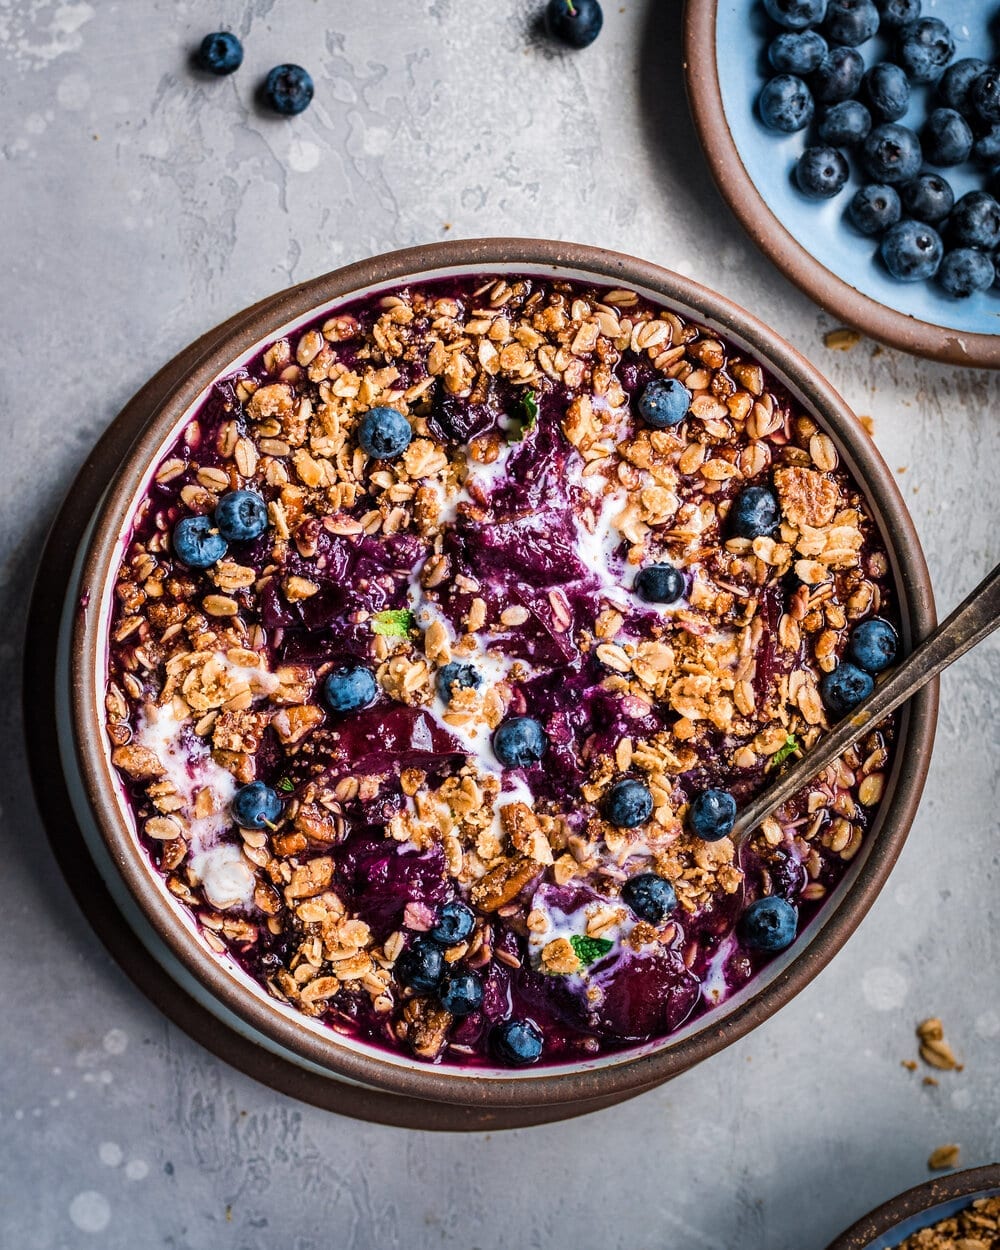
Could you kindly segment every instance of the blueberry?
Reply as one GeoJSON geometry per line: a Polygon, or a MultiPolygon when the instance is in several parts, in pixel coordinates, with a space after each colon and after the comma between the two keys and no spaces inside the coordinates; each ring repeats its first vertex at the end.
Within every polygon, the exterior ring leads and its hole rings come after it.
{"type": "Polygon", "coordinates": [[[283,809],[282,801],[276,792],[259,780],[238,788],[231,802],[231,811],[234,819],[241,828],[259,830],[272,826],[279,820],[283,809]]]}
{"type": "Polygon", "coordinates": [[[891,665],[897,653],[899,642],[897,632],[889,622],[880,617],[873,617],[855,626],[851,633],[847,653],[852,661],[866,671],[874,674],[882,671],[891,665]]]}
{"type": "Polygon", "coordinates": [[[441,982],[445,968],[442,949],[439,945],[425,937],[418,937],[398,955],[393,970],[397,981],[404,987],[418,992],[427,992],[435,990],[441,982]]]}
{"type": "Polygon", "coordinates": [[[503,722],[493,734],[492,743],[494,752],[505,768],[528,768],[542,759],[548,745],[548,738],[541,724],[533,718],[526,716],[517,716],[503,722]]]}
{"type": "Polygon", "coordinates": [[[483,1001],[483,990],[481,982],[474,974],[467,972],[454,972],[444,978],[439,993],[439,1000],[442,1007],[456,1018],[463,1018],[480,1009],[483,1001]]]}
{"type": "Polygon", "coordinates": [[[894,28],[915,20],[920,17],[922,7],[921,0],[876,0],[876,4],[879,10],[881,18],[881,27],[886,28],[894,28]]]}
{"type": "Polygon", "coordinates": [[[678,379],[656,378],[649,383],[643,391],[638,403],[639,413],[648,426],[659,429],[671,428],[681,423],[688,413],[692,399],[691,393],[678,379]]]}
{"type": "Polygon", "coordinates": [[[955,49],[954,40],[947,25],[938,18],[927,17],[905,23],[899,28],[896,52],[896,59],[907,73],[912,83],[920,84],[936,82],[953,56],[955,49]]]}
{"type": "Polygon", "coordinates": [[[996,275],[993,260],[983,252],[972,248],[959,248],[946,253],[937,272],[937,281],[946,294],[956,298],[967,298],[975,293],[989,289],[993,284],[996,275]]]}
{"type": "Polygon", "coordinates": [[[1000,161],[1000,122],[983,131],[975,140],[973,150],[973,156],[979,163],[990,166],[1000,161]]]}
{"type": "Polygon", "coordinates": [[[636,576],[633,583],[633,588],[638,598],[651,603],[672,604],[678,601],[684,593],[686,586],[684,575],[670,563],[656,563],[644,567],[636,576]]]}
{"type": "Polygon", "coordinates": [[[898,66],[888,62],[882,62],[872,67],[865,73],[862,83],[863,92],[872,112],[879,121],[888,122],[897,121],[905,115],[909,107],[910,95],[910,84],[905,72],[898,66]]]}
{"type": "Polygon", "coordinates": [[[393,408],[377,407],[368,411],[362,418],[358,428],[358,442],[363,451],[375,460],[394,460],[405,452],[412,440],[412,430],[406,418],[393,408]]]}
{"type": "Polygon", "coordinates": [[[533,1063],[540,1057],[543,1047],[542,1033],[534,1023],[529,1020],[510,1019],[502,1022],[495,1027],[491,1035],[492,1047],[499,1058],[508,1064],[514,1066],[521,1066],[533,1063]]]}
{"type": "Polygon", "coordinates": [[[885,123],[872,130],[865,140],[862,149],[862,161],[873,180],[885,183],[901,182],[916,176],[922,163],[922,154],[919,139],[912,130],[894,123],[885,123]]]}
{"type": "Polygon", "coordinates": [[[197,59],[199,66],[207,72],[217,75],[229,75],[239,68],[243,60],[243,49],[240,41],[232,32],[221,31],[211,33],[205,36],[198,50],[197,59]]]}
{"type": "Polygon", "coordinates": [[[772,534],[777,528],[780,522],[780,509],[777,498],[772,491],[764,487],[750,486],[745,488],[735,496],[728,514],[728,526],[731,533],[735,536],[749,539],[772,534]]]}
{"type": "Polygon", "coordinates": [[[302,113],[310,104],[314,93],[314,84],[311,76],[306,70],[296,64],[281,64],[271,69],[266,78],[264,88],[265,99],[272,109],[282,115],[294,115],[302,113]]]}
{"type": "Polygon", "coordinates": [[[853,225],[864,235],[877,235],[896,223],[900,218],[901,212],[900,197],[894,188],[879,184],[869,184],[856,191],[848,207],[848,216],[853,225]]]}
{"type": "Polygon", "coordinates": [[[946,108],[939,108],[930,113],[921,132],[921,141],[924,157],[930,164],[938,166],[951,166],[960,164],[967,160],[973,148],[973,133],[967,121],[957,111],[946,108]]]}
{"type": "Polygon", "coordinates": [[[611,824],[619,828],[635,828],[648,822],[652,815],[654,807],[653,798],[648,786],[636,780],[625,778],[612,785],[604,796],[602,808],[605,819],[611,824]]]}
{"type": "Polygon", "coordinates": [[[808,80],[814,98],[818,103],[827,104],[836,103],[851,97],[857,93],[863,77],[865,65],[863,57],[853,48],[835,47],[830,49],[808,80]]]}
{"type": "Polygon", "coordinates": [[[973,247],[992,251],[1000,242],[1000,204],[987,192],[976,190],[965,194],[956,202],[948,222],[949,239],[960,247],[973,247]]]}
{"type": "Polygon", "coordinates": [[[846,159],[838,149],[827,146],[810,146],[803,151],[795,167],[795,180],[802,193],[813,199],[826,199],[836,195],[846,183],[850,171],[846,159]]]}
{"type": "Polygon", "coordinates": [[[944,252],[940,236],[932,226],[909,219],[904,219],[886,231],[880,246],[880,254],[884,264],[894,278],[903,281],[914,281],[930,278],[937,270],[944,252]]]}
{"type": "Polygon", "coordinates": [[[451,661],[439,669],[437,676],[437,689],[440,696],[447,702],[452,699],[455,688],[462,689],[478,689],[482,681],[481,673],[471,664],[451,661]]]}
{"type": "Polygon", "coordinates": [[[594,42],[602,29],[603,14],[599,0],[548,0],[545,14],[546,26],[550,36],[574,48],[584,48],[594,42]]]}
{"type": "Polygon", "coordinates": [[[902,184],[899,189],[901,201],[908,216],[918,221],[933,225],[943,220],[950,212],[954,203],[954,194],[950,185],[944,178],[936,174],[923,174],[902,184]]]}
{"type": "Polygon", "coordinates": [[[846,100],[827,108],[818,127],[818,136],[825,145],[852,147],[862,142],[871,129],[872,121],[868,109],[857,100],[846,100]]]}
{"type": "Polygon", "coordinates": [[[475,924],[474,913],[460,901],[450,901],[441,907],[435,925],[430,931],[431,938],[445,947],[456,945],[470,936],[475,924]]]}
{"type": "Polygon", "coordinates": [[[690,832],[704,841],[717,841],[726,836],[732,831],[735,821],[737,807],[733,795],[725,790],[710,788],[700,792],[690,803],[687,821],[690,832]]]}
{"type": "Polygon", "coordinates": [[[806,30],[798,33],[786,32],[778,35],[770,44],[768,50],[768,58],[773,68],[780,74],[807,75],[817,68],[828,50],[828,46],[825,40],[817,31],[806,30]]]}
{"type": "Polygon", "coordinates": [[[193,516],[182,519],[175,526],[172,537],[173,549],[179,560],[190,568],[195,569],[209,568],[225,556],[228,549],[225,539],[215,529],[211,518],[204,516],[193,516]]]}
{"type": "Polygon", "coordinates": [[[328,707],[335,713],[345,713],[357,711],[371,704],[376,697],[377,689],[375,678],[369,669],[360,664],[345,664],[334,669],[325,678],[323,684],[323,696],[328,707]]]}
{"type": "Polygon", "coordinates": [[[780,26],[788,30],[799,31],[819,23],[824,19],[827,8],[827,0],[764,0],[764,7],[769,17],[780,26]]]}
{"type": "Polygon", "coordinates": [[[786,949],[795,939],[798,922],[798,912],[794,905],[781,897],[769,896],[755,900],[747,906],[739,922],[739,934],[745,944],[752,949],[770,952],[776,952],[786,949]]]}
{"type": "Polygon", "coordinates": [[[631,878],[622,886],[621,895],[622,899],[639,918],[655,925],[660,924],[676,905],[676,894],[670,883],[659,875],[649,872],[631,878]]]}
{"type": "Polygon", "coordinates": [[[250,541],[257,538],[266,530],[268,522],[267,506],[261,495],[254,491],[245,489],[228,493],[222,497],[214,513],[215,526],[226,540],[233,542],[250,541]]]}
{"type": "Polygon", "coordinates": [[[968,116],[970,109],[969,92],[974,80],[991,68],[987,63],[977,58],[964,58],[953,63],[944,71],[937,85],[938,96],[944,106],[968,116]]]}
{"type": "Polygon", "coordinates": [[[877,31],[880,24],[879,12],[872,0],[829,0],[824,26],[824,34],[833,43],[854,47],[868,41],[877,31]]]}
{"type": "Polygon", "coordinates": [[[977,117],[988,124],[1000,122],[1000,72],[993,68],[989,68],[973,80],[968,93],[968,101],[977,117]]]}
{"type": "Polygon", "coordinates": [[[814,113],[814,103],[808,88],[802,80],[792,75],[782,74],[771,79],[766,83],[759,96],[758,107],[761,119],[768,128],[785,133],[792,133],[807,127],[814,113]]]}
{"type": "Polygon", "coordinates": [[[850,711],[869,696],[874,688],[874,682],[871,675],[851,662],[843,660],[834,671],[824,674],[820,684],[820,693],[827,710],[839,717],[850,711]]]}

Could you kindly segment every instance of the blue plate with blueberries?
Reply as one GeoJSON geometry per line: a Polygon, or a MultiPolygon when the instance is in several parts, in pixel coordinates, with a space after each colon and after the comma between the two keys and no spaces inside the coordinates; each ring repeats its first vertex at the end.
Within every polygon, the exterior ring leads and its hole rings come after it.
{"type": "Polygon", "coordinates": [[[720,191],[761,249],[825,309],[883,342],[936,360],[987,367],[1000,365],[1000,5],[966,0],[699,0],[688,4],[685,22],[688,87],[694,119],[720,191]]]}

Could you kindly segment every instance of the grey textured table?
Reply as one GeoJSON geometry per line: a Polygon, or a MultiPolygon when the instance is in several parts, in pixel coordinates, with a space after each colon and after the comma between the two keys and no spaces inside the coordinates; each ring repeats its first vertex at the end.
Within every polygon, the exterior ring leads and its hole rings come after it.
{"type": "Polygon", "coordinates": [[[87,449],[142,380],[198,333],[267,292],[367,254],[452,235],[519,234],[579,239],[639,254],[701,279],[756,311],[821,366],[859,412],[874,416],[876,440],[901,482],[927,551],[941,610],[948,610],[997,560],[1000,377],[934,367],[864,343],[844,354],[823,347],[831,322],[766,264],[722,208],[695,143],[680,82],[679,0],[610,2],[600,42],[580,55],[561,55],[530,34],[533,0],[366,0],[352,4],[301,0],[0,0],[3,328],[0,568],[1,661],[4,957],[0,966],[0,1245],[28,1249],[172,1247],[178,1250],[521,1246],[818,1250],[845,1224],[895,1191],[924,1179],[931,1148],[956,1141],[966,1165],[1000,1156],[1000,915],[996,809],[1000,752],[1000,648],[994,639],[945,676],[937,748],[923,807],[896,873],[857,936],[808,990],[759,1032],[659,1091],[576,1123],[491,1136],[434,1136],[365,1125],[299,1105],[239,1075],[172,1028],[112,964],[76,910],[51,858],[28,792],[19,718],[19,641],[29,584],[47,523],[87,449]],[[261,116],[251,106],[254,82],[282,59],[307,64],[318,82],[314,107],[290,122],[261,116]],[[930,1088],[899,1064],[914,1054],[914,1023],[939,1013],[966,1067],[930,1088]],[[229,24],[245,39],[246,62],[236,77],[206,84],[188,73],[187,53],[207,29],[229,24]]]}

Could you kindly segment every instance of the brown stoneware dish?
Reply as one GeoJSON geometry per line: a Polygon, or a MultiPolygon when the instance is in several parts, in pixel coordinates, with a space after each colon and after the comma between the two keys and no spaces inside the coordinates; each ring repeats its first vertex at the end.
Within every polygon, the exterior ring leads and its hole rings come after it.
{"type": "MultiPolygon", "coordinates": [[[[887,558],[885,572],[904,648],[927,634],[935,623],[932,595],[919,543],[891,475],[856,419],[809,363],[751,315],[687,279],[630,257],[578,245],[524,240],[482,240],[427,246],[360,262],[302,285],[258,305],[167,367],[170,387],[137,398],[144,421],[83,536],[66,601],[56,680],[60,748],[74,811],[106,884],[144,945],[185,992],[239,1035],[317,1076],[425,1102],[488,1109],[531,1109],[555,1120],[643,1091],[685,1070],[760,1024],[811,980],[853,932],[885,881],[914,817],[928,766],[936,714],[937,687],[922,690],[900,717],[876,815],[843,875],[794,944],[708,1013],[694,1015],[669,1035],[513,1070],[486,1060],[429,1062],[368,1043],[365,1036],[335,1031],[265,992],[243,966],[216,950],[152,867],[112,760],[104,725],[110,601],[138,499],[211,386],[273,341],[337,314],[347,304],[411,285],[514,276],[631,292],[710,332],[757,361],[817,428],[859,488],[887,558]]],[[[235,889],[231,875],[222,874],[215,891],[235,889]]]]}

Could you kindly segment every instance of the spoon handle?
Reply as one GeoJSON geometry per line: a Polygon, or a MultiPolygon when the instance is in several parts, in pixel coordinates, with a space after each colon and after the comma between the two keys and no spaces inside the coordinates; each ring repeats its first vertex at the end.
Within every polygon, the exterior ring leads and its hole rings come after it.
{"type": "Polygon", "coordinates": [[[749,804],[738,816],[731,836],[737,841],[756,828],[763,820],[821,773],[874,725],[885,718],[946,667],[989,635],[1000,623],[1000,568],[998,564],[941,625],[886,677],[866,700],[847,716],[803,758],[785,772],[749,804]]]}

